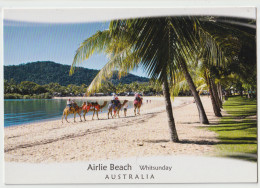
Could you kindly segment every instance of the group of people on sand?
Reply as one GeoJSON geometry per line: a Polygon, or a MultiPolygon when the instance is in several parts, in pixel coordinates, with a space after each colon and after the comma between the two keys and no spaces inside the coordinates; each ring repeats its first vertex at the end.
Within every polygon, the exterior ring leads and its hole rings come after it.
{"type": "MultiPolygon", "coordinates": [[[[118,96],[114,93],[113,92],[112,97],[111,103],[114,110],[114,113],[116,113],[115,109],[120,103],[118,96]]],[[[67,102],[67,108],[68,106],[70,111],[73,106],[74,109],[76,104],[74,100],[68,99],[67,102]]],[[[139,93],[136,93],[135,95],[134,104],[137,103],[143,102],[142,101],[142,100],[139,93]]],[[[128,103],[129,102],[125,103],[123,107],[124,115],[126,116],[127,111],[128,107],[128,103]]]]}
{"type": "MultiPolygon", "coordinates": [[[[114,111],[115,109],[115,107],[118,106],[118,105],[120,102],[117,95],[114,93],[113,92],[113,96],[111,102],[113,106],[114,111]]],[[[143,102],[142,101],[142,100],[139,93],[136,93],[135,95],[134,104],[137,103],[143,102]]],[[[123,107],[124,115],[126,116],[128,105],[128,103],[125,103],[123,107]]],[[[114,113],[116,113],[115,110],[114,113]]]]}

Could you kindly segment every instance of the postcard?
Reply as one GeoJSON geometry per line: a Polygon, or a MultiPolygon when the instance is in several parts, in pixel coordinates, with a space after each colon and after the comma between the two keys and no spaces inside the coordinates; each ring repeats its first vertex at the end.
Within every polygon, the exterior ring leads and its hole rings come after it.
{"type": "Polygon", "coordinates": [[[4,85],[4,178],[6,184],[74,184],[97,183],[257,183],[257,100],[256,35],[256,8],[252,7],[217,8],[65,8],[4,8],[3,13],[4,85]]]}

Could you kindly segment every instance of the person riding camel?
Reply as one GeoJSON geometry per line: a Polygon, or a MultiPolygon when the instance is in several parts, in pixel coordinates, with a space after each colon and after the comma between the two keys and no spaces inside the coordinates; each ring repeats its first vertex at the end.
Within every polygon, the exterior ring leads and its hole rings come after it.
{"type": "Polygon", "coordinates": [[[83,110],[86,110],[87,108],[87,103],[85,102],[83,102],[82,107],[83,110]]]}
{"type": "Polygon", "coordinates": [[[111,102],[113,104],[115,104],[118,99],[117,95],[114,93],[113,94],[111,102]]]}
{"type": "Polygon", "coordinates": [[[76,104],[74,100],[72,100],[71,103],[71,107],[75,108],[76,106],[76,104]]]}
{"type": "Polygon", "coordinates": [[[69,107],[69,111],[71,111],[71,100],[69,98],[67,101],[67,106],[69,107]]]}
{"type": "Polygon", "coordinates": [[[141,102],[141,98],[139,93],[136,93],[135,96],[135,101],[140,102],[141,102]]]}
{"type": "Polygon", "coordinates": [[[120,102],[117,95],[114,93],[111,101],[113,109],[114,109],[114,115],[116,113],[116,109],[115,109],[118,105],[120,102]]]}

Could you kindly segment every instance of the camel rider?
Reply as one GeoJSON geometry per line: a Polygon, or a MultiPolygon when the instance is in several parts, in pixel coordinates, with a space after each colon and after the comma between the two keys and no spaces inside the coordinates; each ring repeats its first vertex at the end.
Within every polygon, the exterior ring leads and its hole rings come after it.
{"type": "Polygon", "coordinates": [[[116,105],[117,107],[120,102],[117,95],[114,93],[111,101],[113,109],[114,109],[114,114],[116,112],[115,109],[116,105]]]}
{"type": "Polygon", "coordinates": [[[116,97],[116,94],[114,92],[112,96],[112,101],[114,101],[116,97]]]}
{"type": "Polygon", "coordinates": [[[141,102],[141,98],[139,93],[136,93],[135,96],[135,100],[139,102],[141,102]]]}
{"type": "Polygon", "coordinates": [[[69,98],[67,101],[67,105],[69,108],[70,111],[71,109],[71,100],[69,98]]]}
{"type": "Polygon", "coordinates": [[[116,106],[118,106],[118,105],[120,102],[118,98],[118,96],[116,96],[114,101],[116,106]]]}
{"type": "Polygon", "coordinates": [[[71,105],[74,109],[76,104],[75,102],[76,101],[72,100],[71,105]]]}
{"type": "Polygon", "coordinates": [[[114,92],[112,95],[112,99],[111,102],[113,109],[114,107],[116,95],[114,92]]]}
{"type": "Polygon", "coordinates": [[[112,98],[111,102],[112,104],[117,105],[118,101],[118,98],[116,94],[114,92],[112,98]]]}
{"type": "Polygon", "coordinates": [[[119,100],[117,95],[114,93],[112,99],[111,103],[112,102],[116,107],[119,103],[119,100]]]}

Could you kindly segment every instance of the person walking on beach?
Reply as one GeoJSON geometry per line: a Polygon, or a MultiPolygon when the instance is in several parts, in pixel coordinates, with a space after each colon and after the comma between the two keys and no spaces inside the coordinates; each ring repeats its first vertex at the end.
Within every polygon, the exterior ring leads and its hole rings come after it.
{"type": "Polygon", "coordinates": [[[126,102],[123,107],[125,118],[126,116],[128,106],[128,102],[126,102]]]}

